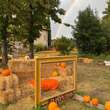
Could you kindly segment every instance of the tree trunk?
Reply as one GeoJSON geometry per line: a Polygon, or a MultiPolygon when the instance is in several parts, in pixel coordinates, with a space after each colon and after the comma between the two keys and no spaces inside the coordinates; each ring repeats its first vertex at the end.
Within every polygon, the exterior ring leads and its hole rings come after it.
{"type": "Polygon", "coordinates": [[[50,18],[48,16],[48,46],[50,49],[51,45],[51,29],[50,18]]]}
{"type": "Polygon", "coordinates": [[[7,42],[7,37],[5,35],[2,42],[2,63],[5,65],[7,65],[8,61],[8,55],[7,42]]]}
{"type": "Polygon", "coordinates": [[[32,60],[34,57],[34,42],[29,42],[29,47],[30,51],[29,55],[30,54],[29,56],[32,60]]]}
{"type": "Polygon", "coordinates": [[[7,31],[8,23],[9,20],[7,15],[4,19],[3,25],[4,24],[2,32],[1,30],[2,36],[2,63],[5,65],[7,65],[8,61],[8,46],[7,48],[8,44],[8,43],[7,39],[8,35],[7,31]]]}

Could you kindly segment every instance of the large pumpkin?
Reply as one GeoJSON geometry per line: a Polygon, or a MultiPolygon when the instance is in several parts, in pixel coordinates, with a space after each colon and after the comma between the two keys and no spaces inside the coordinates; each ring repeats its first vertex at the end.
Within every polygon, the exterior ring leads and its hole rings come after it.
{"type": "Polygon", "coordinates": [[[49,80],[42,80],[41,82],[41,86],[42,90],[47,91],[50,89],[50,85],[48,81],[49,80]]]}
{"type": "Polygon", "coordinates": [[[95,106],[97,106],[99,104],[99,100],[97,98],[93,98],[91,101],[91,104],[95,106]]]}
{"type": "Polygon", "coordinates": [[[89,103],[90,101],[90,96],[83,96],[83,100],[85,103],[89,103]]]}
{"type": "MultiPolygon", "coordinates": [[[[50,90],[54,90],[58,88],[59,84],[60,83],[56,80],[54,79],[45,79],[47,80],[42,80],[41,83],[41,89],[45,91],[50,90]]],[[[34,89],[35,87],[35,80],[30,80],[29,83],[34,89]]]]}
{"type": "Polygon", "coordinates": [[[48,110],[57,110],[55,109],[59,107],[58,106],[57,103],[53,102],[50,102],[48,106],[48,110]]]}
{"type": "Polygon", "coordinates": [[[105,103],[105,110],[110,110],[110,101],[109,101],[105,103]]]}
{"type": "Polygon", "coordinates": [[[2,73],[3,76],[7,76],[11,74],[11,70],[7,68],[5,69],[3,69],[1,73],[2,73]]]}
{"type": "Polygon", "coordinates": [[[46,80],[42,80],[41,83],[41,88],[44,90],[54,90],[58,88],[59,84],[59,82],[57,80],[53,79],[48,79],[46,80]]]}

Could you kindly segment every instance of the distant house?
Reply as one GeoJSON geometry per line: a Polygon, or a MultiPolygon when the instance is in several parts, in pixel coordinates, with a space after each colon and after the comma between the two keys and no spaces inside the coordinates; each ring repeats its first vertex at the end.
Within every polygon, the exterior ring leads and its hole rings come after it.
{"type": "Polygon", "coordinates": [[[35,45],[42,44],[44,46],[49,47],[49,45],[47,44],[49,44],[48,31],[47,29],[43,29],[40,33],[41,34],[39,38],[37,38],[34,42],[35,45]]]}

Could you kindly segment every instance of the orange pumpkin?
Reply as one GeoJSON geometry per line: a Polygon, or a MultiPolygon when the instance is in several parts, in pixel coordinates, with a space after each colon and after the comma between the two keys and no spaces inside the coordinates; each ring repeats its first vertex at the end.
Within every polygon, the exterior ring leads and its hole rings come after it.
{"type": "Polygon", "coordinates": [[[49,82],[48,84],[48,80],[42,80],[41,82],[41,86],[42,90],[47,91],[50,89],[49,82]]]}
{"type": "MultiPolygon", "coordinates": [[[[59,82],[57,80],[53,79],[48,79],[46,80],[42,80],[41,83],[41,89],[45,91],[50,90],[54,90],[58,88],[59,84],[59,82]]],[[[30,84],[34,89],[35,87],[35,80],[31,80],[27,82],[30,84]]]]}
{"type": "Polygon", "coordinates": [[[61,62],[60,67],[64,69],[65,67],[66,69],[66,63],[62,63],[61,62]]]}
{"type": "Polygon", "coordinates": [[[1,73],[2,73],[3,76],[9,76],[11,74],[11,70],[7,68],[5,69],[3,69],[1,73]]]}
{"type": "Polygon", "coordinates": [[[105,103],[105,110],[110,110],[110,101],[109,101],[105,103]]]}
{"type": "Polygon", "coordinates": [[[83,100],[85,103],[89,103],[90,101],[90,96],[83,96],[83,100]]]}
{"type": "Polygon", "coordinates": [[[97,98],[93,98],[91,101],[91,104],[95,106],[97,106],[99,104],[99,100],[97,98]]]}
{"type": "Polygon", "coordinates": [[[45,90],[54,90],[58,88],[59,84],[59,82],[57,80],[53,79],[50,79],[46,80],[42,80],[41,85],[42,85],[42,89],[45,90]]]}
{"type": "Polygon", "coordinates": [[[61,110],[58,106],[55,110],[61,110]]]}
{"type": "Polygon", "coordinates": [[[57,103],[53,102],[50,102],[48,106],[48,110],[57,110],[55,109],[59,107],[58,106],[57,103]]]}

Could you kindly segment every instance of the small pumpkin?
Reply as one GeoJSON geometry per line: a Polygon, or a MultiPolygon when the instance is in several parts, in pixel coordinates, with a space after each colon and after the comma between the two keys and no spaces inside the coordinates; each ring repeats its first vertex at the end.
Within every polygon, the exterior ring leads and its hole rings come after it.
{"type": "Polygon", "coordinates": [[[11,74],[11,70],[8,68],[4,69],[3,69],[1,73],[2,73],[3,76],[9,76],[11,74]]]}
{"type": "Polygon", "coordinates": [[[95,106],[97,106],[99,104],[99,100],[97,98],[93,98],[91,101],[91,104],[95,106]]]}
{"type": "Polygon", "coordinates": [[[56,108],[54,109],[56,110],[62,110],[58,107],[56,108]]]}
{"type": "Polygon", "coordinates": [[[65,67],[66,69],[66,63],[62,63],[61,62],[60,67],[64,69],[65,67]]]}
{"type": "Polygon", "coordinates": [[[105,110],[110,110],[110,101],[109,101],[105,103],[105,110]]]}
{"type": "Polygon", "coordinates": [[[58,76],[58,72],[57,71],[53,71],[51,76],[53,77],[57,77],[58,76]]]}
{"type": "Polygon", "coordinates": [[[85,103],[89,103],[90,101],[90,96],[83,96],[83,100],[85,103]]]}
{"type": "Polygon", "coordinates": [[[57,110],[55,109],[59,107],[58,106],[56,102],[50,102],[48,106],[48,110],[57,110]]]}

